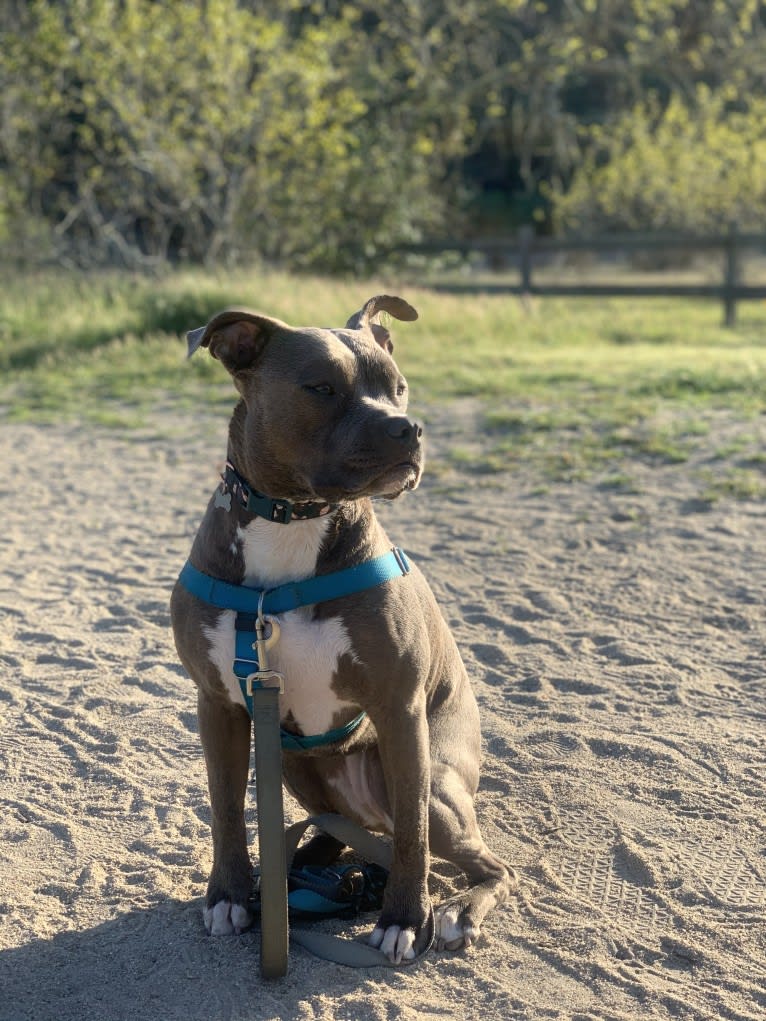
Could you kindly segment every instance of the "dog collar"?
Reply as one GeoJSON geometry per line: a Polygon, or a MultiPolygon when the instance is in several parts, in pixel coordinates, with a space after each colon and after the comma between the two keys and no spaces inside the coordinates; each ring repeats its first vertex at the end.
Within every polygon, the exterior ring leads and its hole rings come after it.
{"type": "Polygon", "coordinates": [[[294,503],[287,500],[273,499],[253,489],[239,473],[231,462],[227,461],[222,477],[221,495],[225,495],[230,492],[239,503],[251,514],[278,523],[287,524],[292,520],[304,520],[324,516],[336,509],[337,505],[326,502],[313,501],[294,503]]]}

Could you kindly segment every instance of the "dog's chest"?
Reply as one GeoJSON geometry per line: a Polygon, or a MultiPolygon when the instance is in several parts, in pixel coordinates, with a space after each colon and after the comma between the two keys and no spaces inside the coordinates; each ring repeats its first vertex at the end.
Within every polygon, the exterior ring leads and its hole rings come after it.
{"type": "MultiPolygon", "coordinates": [[[[279,699],[282,720],[291,718],[305,735],[320,734],[332,728],[338,712],[355,707],[338,698],[331,685],[341,657],[353,654],[350,638],[341,620],[333,618],[316,621],[311,619],[311,609],[307,608],[276,616],[279,626],[279,639],[269,650],[269,667],[284,674],[284,695],[279,699]]],[[[244,584],[268,588],[305,578],[315,572],[320,547],[330,523],[327,517],[283,526],[255,518],[245,529],[238,529],[237,539],[245,564],[244,584]]],[[[235,642],[234,611],[223,611],[214,628],[206,628],[211,657],[233,703],[245,706],[245,701],[233,669],[235,642]]]]}

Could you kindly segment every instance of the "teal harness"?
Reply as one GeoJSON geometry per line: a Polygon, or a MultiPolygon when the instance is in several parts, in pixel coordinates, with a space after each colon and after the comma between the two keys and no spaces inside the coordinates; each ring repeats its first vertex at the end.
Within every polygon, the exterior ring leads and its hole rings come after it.
{"type": "MultiPolygon", "coordinates": [[[[217,608],[236,611],[235,626],[236,643],[233,669],[239,683],[249,714],[253,718],[253,689],[264,686],[253,678],[262,668],[258,650],[257,623],[266,616],[275,616],[306,606],[355,594],[410,573],[410,563],[403,551],[394,546],[388,553],[343,570],[266,590],[244,585],[237,585],[214,578],[200,571],[187,560],[178,580],[192,595],[217,608]]],[[[368,715],[363,711],[346,725],[321,734],[300,736],[280,728],[282,749],[307,750],[340,741],[351,735],[368,715]]]]}

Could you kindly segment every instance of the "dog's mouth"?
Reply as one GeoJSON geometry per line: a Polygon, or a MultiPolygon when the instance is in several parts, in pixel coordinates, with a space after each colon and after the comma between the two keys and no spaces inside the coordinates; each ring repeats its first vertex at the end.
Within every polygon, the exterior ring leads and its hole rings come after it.
{"type": "Polygon", "coordinates": [[[414,490],[419,484],[422,472],[422,464],[419,460],[407,459],[396,464],[387,466],[384,470],[371,476],[364,487],[364,495],[379,496],[392,499],[407,491],[414,490]]]}
{"type": "Polygon", "coordinates": [[[344,499],[357,499],[365,497],[383,497],[392,499],[409,490],[414,490],[419,484],[422,472],[422,464],[420,460],[408,459],[392,465],[349,464],[345,466],[342,479],[314,487],[314,492],[317,497],[335,502],[344,499]]]}
{"type": "Polygon", "coordinates": [[[419,483],[421,474],[421,469],[420,465],[413,461],[405,461],[398,464],[383,474],[380,480],[385,483],[393,484],[396,491],[396,495],[406,490],[414,490],[419,483]]]}

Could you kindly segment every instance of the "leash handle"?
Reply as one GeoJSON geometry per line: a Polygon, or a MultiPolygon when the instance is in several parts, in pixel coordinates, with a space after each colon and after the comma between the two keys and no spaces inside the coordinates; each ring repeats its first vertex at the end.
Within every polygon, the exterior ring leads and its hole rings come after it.
{"type": "MultiPolygon", "coordinates": [[[[415,957],[396,965],[378,949],[355,939],[348,939],[325,933],[293,928],[290,934],[291,940],[321,959],[351,967],[380,967],[397,968],[414,964],[423,958],[433,946],[435,935],[435,919],[432,905],[429,912],[427,936],[424,946],[415,957]]],[[[285,833],[287,865],[289,869],[301,838],[311,825],[334,837],[369,861],[390,869],[392,861],[392,849],[389,842],[371,833],[351,820],[334,813],[327,813],[310,817],[290,826],[285,833]]]]}
{"type": "Polygon", "coordinates": [[[340,937],[329,934],[293,928],[290,935],[292,941],[321,959],[350,967],[365,968],[376,967],[399,968],[418,963],[431,948],[434,942],[435,924],[433,908],[431,908],[428,922],[429,930],[426,944],[416,957],[395,964],[379,950],[357,940],[340,937]]]}

